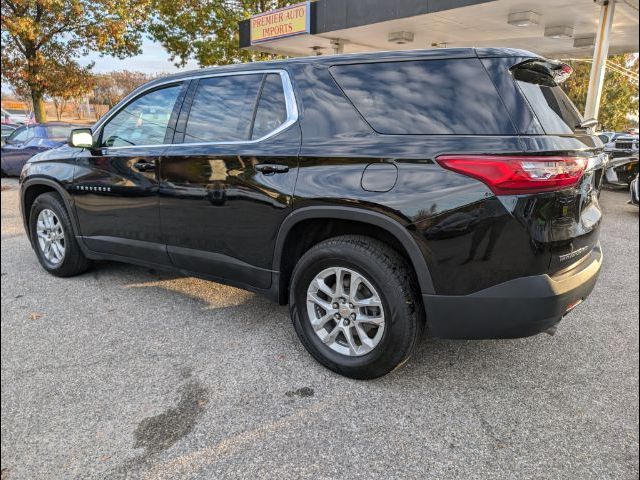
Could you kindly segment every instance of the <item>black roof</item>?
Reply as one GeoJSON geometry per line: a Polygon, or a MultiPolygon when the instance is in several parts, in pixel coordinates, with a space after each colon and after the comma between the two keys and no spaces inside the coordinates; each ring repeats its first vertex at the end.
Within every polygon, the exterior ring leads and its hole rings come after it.
{"type": "Polygon", "coordinates": [[[539,58],[539,56],[529,51],[509,48],[444,48],[440,49],[405,50],[397,51],[380,51],[363,53],[311,56],[255,62],[240,63],[221,66],[217,66],[181,72],[155,79],[144,85],[145,88],[157,84],[165,83],[172,80],[186,79],[190,77],[228,72],[286,68],[287,65],[304,63],[305,64],[335,65],[346,63],[365,63],[375,61],[387,61],[415,59],[438,59],[479,57],[479,58],[502,57],[539,58]]]}
{"type": "MultiPolygon", "coordinates": [[[[223,73],[246,72],[255,70],[278,69],[286,69],[288,65],[301,64],[315,64],[328,66],[342,64],[423,59],[483,58],[490,58],[511,57],[524,59],[533,58],[540,58],[540,56],[525,50],[506,48],[444,48],[440,49],[405,50],[399,51],[381,51],[362,53],[300,57],[257,62],[252,62],[210,67],[177,73],[154,79],[140,86],[131,92],[117,104],[114,109],[127,102],[141,91],[174,81],[223,73]]],[[[98,127],[110,117],[106,114],[95,123],[94,128],[98,127]]]]}

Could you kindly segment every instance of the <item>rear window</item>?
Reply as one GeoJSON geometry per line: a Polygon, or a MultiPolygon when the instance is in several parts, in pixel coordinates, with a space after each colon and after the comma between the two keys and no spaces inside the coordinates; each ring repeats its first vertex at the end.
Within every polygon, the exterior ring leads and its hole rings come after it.
{"type": "Polygon", "coordinates": [[[545,132],[549,134],[572,134],[579,127],[583,120],[581,115],[562,89],[554,80],[551,75],[539,67],[535,61],[512,69],[513,76],[521,91],[527,100],[545,132]]]}
{"type": "Polygon", "coordinates": [[[382,134],[415,134],[419,135],[440,134],[483,135],[515,133],[507,113],[495,88],[478,58],[463,59],[408,61],[333,66],[330,71],[339,85],[357,109],[374,130],[382,134]]]}
{"type": "Polygon", "coordinates": [[[35,129],[31,127],[24,126],[17,129],[10,135],[8,139],[8,143],[23,143],[35,137],[35,129]]]}

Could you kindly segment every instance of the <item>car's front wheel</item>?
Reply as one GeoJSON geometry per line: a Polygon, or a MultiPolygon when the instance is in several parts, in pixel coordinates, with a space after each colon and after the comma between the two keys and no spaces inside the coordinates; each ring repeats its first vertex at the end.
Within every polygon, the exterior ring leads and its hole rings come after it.
{"type": "Polygon", "coordinates": [[[41,265],[49,272],[57,276],[66,277],[82,273],[89,268],[90,262],[83,254],[74,236],[69,216],[61,198],[55,193],[51,192],[40,195],[36,198],[31,208],[29,220],[30,234],[32,244],[41,265]]]}
{"type": "Polygon", "coordinates": [[[382,376],[406,361],[416,345],[424,326],[424,314],[408,265],[398,253],[382,242],[368,237],[349,235],[329,239],[318,244],[304,254],[295,267],[292,278],[289,303],[295,330],[307,350],[322,364],[333,371],[352,378],[367,379],[382,376]]]}

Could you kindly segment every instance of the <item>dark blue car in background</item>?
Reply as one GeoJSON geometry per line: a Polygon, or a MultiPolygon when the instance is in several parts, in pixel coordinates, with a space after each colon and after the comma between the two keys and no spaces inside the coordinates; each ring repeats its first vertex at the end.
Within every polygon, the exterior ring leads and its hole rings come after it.
{"type": "Polygon", "coordinates": [[[1,170],[2,176],[19,176],[21,172],[22,168],[29,158],[38,153],[58,147],[66,143],[71,129],[78,127],[77,125],[61,122],[50,122],[45,124],[27,125],[21,126],[16,129],[5,139],[1,149],[1,170]]]}

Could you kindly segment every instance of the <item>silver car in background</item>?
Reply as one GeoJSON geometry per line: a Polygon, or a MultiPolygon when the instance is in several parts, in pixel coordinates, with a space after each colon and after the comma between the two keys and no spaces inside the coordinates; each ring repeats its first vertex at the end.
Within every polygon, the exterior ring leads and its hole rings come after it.
{"type": "Polygon", "coordinates": [[[605,183],[611,186],[618,187],[629,187],[633,179],[637,177],[638,173],[638,135],[634,135],[625,133],[609,132],[602,132],[599,136],[605,145],[605,153],[609,156],[604,178],[605,183]]]}

